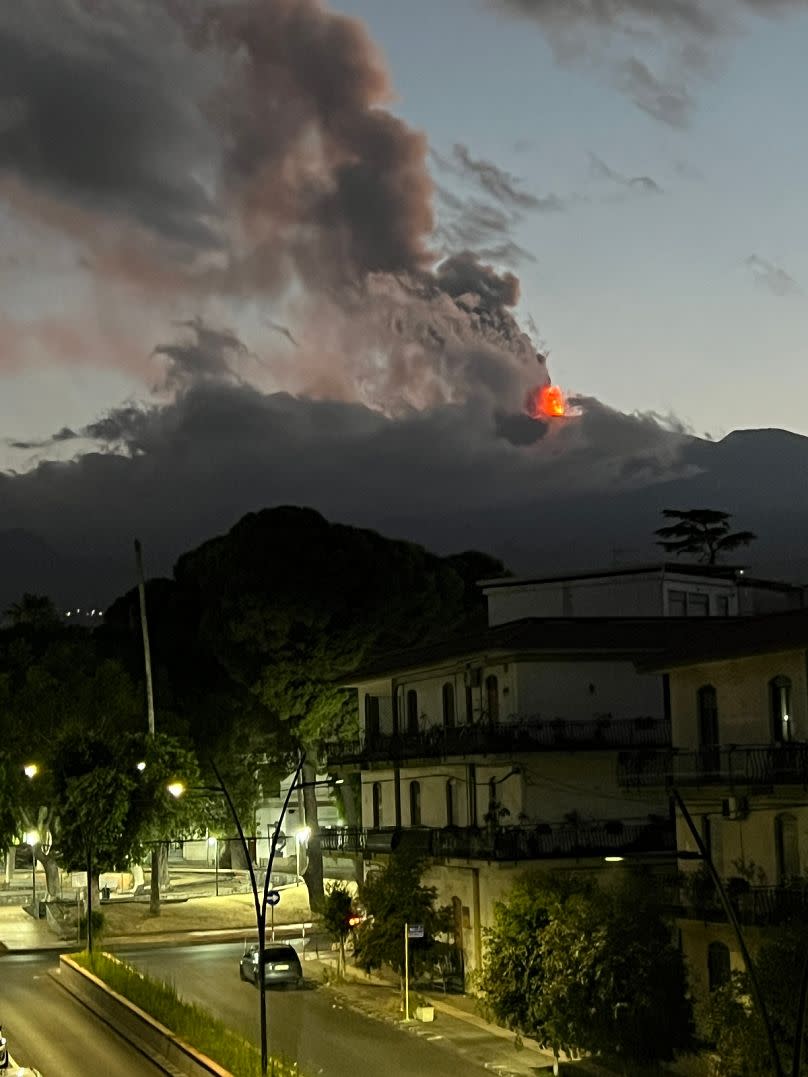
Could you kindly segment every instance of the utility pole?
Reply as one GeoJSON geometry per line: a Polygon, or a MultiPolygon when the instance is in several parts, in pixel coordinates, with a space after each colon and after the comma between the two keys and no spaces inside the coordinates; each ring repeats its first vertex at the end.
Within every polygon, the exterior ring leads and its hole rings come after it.
{"type": "MultiPolygon", "coordinates": [[[[144,652],[148,730],[150,736],[155,737],[155,719],[151,659],[145,596],[145,580],[143,567],[142,548],[140,541],[135,538],[134,543],[139,598],[140,618],[144,652]]],[[[160,848],[159,843],[152,846],[151,857],[150,900],[150,914],[160,915],[160,897],[159,882],[160,860],[160,848]]]]}

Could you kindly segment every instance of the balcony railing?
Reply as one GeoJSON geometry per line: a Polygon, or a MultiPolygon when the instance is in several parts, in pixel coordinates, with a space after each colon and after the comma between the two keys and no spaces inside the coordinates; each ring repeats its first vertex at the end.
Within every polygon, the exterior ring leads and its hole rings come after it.
{"type": "MultiPolygon", "coordinates": [[[[799,884],[780,886],[750,886],[740,890],[734,888],[731,880],[725,884],[730,901],[741,924],[748,926],[775,926],[794,919],[808,920],[808,887],[799,884]]],[[[678,900],[674,899],[673,912],[681,918],[715,922],[726,921],[726,914],[716,894],[710,893],[696,900],[682,888],[678,900]]]]}
{"type": "Polygon", "coordinates": [[[626,788],[685,786],[765,787],[780,784],[808,785],[808,744],[785,744],[762,746],[732,746],[709,747],[694,751],[683,751],[674,749],[620,754],[618,758],[618,783],[626,788]]]}
{"type": "Polygon", "coordinates": [[[605,823],[555,826],[544,825],[501,827],[496,829],[447,827],[443,828],[391,828],[373,829],[354,827],[323,828],[320,832],[322,852],[333,855],[373,852],[391,852],[399,848],[412,848],[428,858],[498,861],[515,861],[558,858],[579,858],[612,855],[624,856],[675,852],[675,837],[672,827],[662,823],[615,823],[605,823]]]}
{"type": "Polygon", "coordinates": [[[432,726],[416,731],[393,733],[368,733],[363,741],[333,742],[327,746],[328,760],[334,764],[375,761],[393,761],[406,759],[557,750],[595,750],[602,749],[660,747],[670,744],[670,722],[652,717],[639,717],[634,719],[544,720],[519,719],[505,722],[483,722],[453,726],[432,726]]]}

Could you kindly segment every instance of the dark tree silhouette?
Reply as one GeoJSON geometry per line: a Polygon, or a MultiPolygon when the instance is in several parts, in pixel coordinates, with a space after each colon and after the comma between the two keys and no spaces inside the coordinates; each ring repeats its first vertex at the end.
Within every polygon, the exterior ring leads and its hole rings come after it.
{"type": "Polygon", "coordinates": [[[758,536],[750,531],[730,532],[731,514],[722,511],[709,509],[663,509],[662,516],[675,522],[656,530],[655,534],[660,537],[658,543],[666,552],[678,555],[695,554],[701,562],[714,565],[722,555],[752,542],[758,536]]]}

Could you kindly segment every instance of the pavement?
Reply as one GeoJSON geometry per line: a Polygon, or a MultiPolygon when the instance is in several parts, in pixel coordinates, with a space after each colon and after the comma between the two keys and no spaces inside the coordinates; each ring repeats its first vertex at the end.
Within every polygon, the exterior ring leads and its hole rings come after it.
{"type": "MultiPolygon", "coordinates": [[[[435,1011],[434,1022],[406,1021],[401,1011],[399,985],[389,977],[367,974],[349,966],[344,981],[335,982],[336,958],[330,949],[323,949],[312,944],[302,946],[306,978],[322,983],[334,996],[334,1006],[347,1006],[370,1017],[399,1027],[403,1034],[444,1041],[443,1046],[452,1046],[467,1063],[473,1061],[501,1077],[535,1077],[553,1072],[553,1055],[530,1039],[517,1042],[513,1033],[482,1018],[473,996],[418,990],[417,995],[428,999],[435,1011]]],[[[36,920],[20,906],[0,906],[0,963],[4,952],[20,954],[47,951],[70,952],[70,945],[54,935],[45,920],[36,920]]],[[[244,928],[221,930],[183,930],[150,935],[104,937],[104,945],[107,949],[243,941],[244,928]]],[[[561,1063],[560,1073],[589,1077],[606,1073],[588,1062],[561,1063]]],[[[284,938],[301,931],[304,925],[283,925],[284,938]]]]}

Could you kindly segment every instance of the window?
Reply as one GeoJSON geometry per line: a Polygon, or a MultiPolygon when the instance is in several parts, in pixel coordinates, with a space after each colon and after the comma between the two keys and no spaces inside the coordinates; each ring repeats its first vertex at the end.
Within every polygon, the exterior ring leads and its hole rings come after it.
{"type": "Polygon", "coordinates": [[[792,740],[792,725],[790,711],[791,680],[787,677],[780,675],[772,679],[769,683],[770,714],[771,734],[774,743],[783,743],[792,740]]]}
{"type": "Polygon", "coordinates": [[[728,982],[731,977],[730,955],[728,947],[722,942],[711,942],[708,947],[708,982],[709,990],[712,991],[728,982]]]}
{"type": "Polygon", "coordinates": [[[486,701],[486,705],[489,722],[495,723],[499,721],[499,699],[498,680],[495,675],[490,675],[485,679],[486,701]]]}
{"type": "Polygon", "coordinates": [[[383,825],[382,786],[380,782],[375,782],[372,787],[372,823],[374,829],[380,829],[383,825]]]}
{"type": "Polygon", "coordinates": [[[720,757],[718,720],[717,697],[715,688],[711,685],[705,685],[698,689],[697,698],[698,728],[700,752],[702,765],[705,771],[716,771],[720,769],[720,757]]]}
{"type": "Polygon", "coordinates": [[[393,725],[393,734],[397,735],[400,731],[402,719],[404,714],[404,693],[402,687],[397,686],[393,696],[392,721],[393,725]]]}
{"type": "Polygon", "coordinates": [[[799,846],[796,817],[788,813],[783,813],[776,816],[775,821],[775,843],[777,863],[778,883],[784,884],[800,876],[800,861],[799,846]]]}
{"type": "Polygon", "coordinates": [[[365,695],[365,726],[366,738],[371,739],[378,738],[380,731],[380,703],[379,696],[365,695]]]}
{"type": "Polygon", "coordinates": [[[454,688],[452,684],[448,682],[443,685],[442,692],[443,723],[445,728],[453,728],[455,724],[455,699],[454,688]]]}
{"type": "Polygon", "coordinates": [[[725,617],[729,616],[729,597],[719,595],[715,597],[715,615],[721,617],[725,617]]]}
{"type": "Polygon", "coordinates": [[[668,593],[668,612],[670,616],[678,617],[682,617],[686,616],[687,609],[686,600],[686,592],[678,590],[670,590],[668,593]]]}
{"type": "Polygon", "coordinates": [[[456,826],[455,782],[450,778],[446,783],[445,791],[446,795],[446,826],[456,826]]]}
{"type": "Polygon", "coordinates": [[[473,690],[471,685],[467,684],[465,687],[465,715],[467,724],[472,724],[474,715],[473,700],[473,690]]]}
{"type": "Polygon", "coordinates": [[[410,689],[407,693],[406,699],[407,705],[407,732],[411,734],[417,734],[419,729],[418,714],[418,698],[417,693],[414,689],[410,689]]]}
{"type": "Polygon", "coordinates": [[[410,826],[421,826],[421,796],[420,783],[417,781],[411,781],[409,787],[410,815],[410,826]]]}

